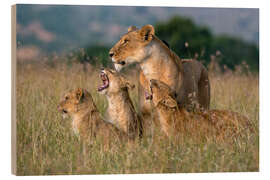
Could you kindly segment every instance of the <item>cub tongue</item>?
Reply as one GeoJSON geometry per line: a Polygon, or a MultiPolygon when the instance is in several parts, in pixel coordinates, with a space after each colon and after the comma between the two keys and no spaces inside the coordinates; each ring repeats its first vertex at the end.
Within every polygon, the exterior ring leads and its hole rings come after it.
{"type": "Polygon", "coordinates": [[[98,91],[101,91],[107,88],[109,86],[105,84],[101,85],[103,86],[98,87],[98,91]]]}

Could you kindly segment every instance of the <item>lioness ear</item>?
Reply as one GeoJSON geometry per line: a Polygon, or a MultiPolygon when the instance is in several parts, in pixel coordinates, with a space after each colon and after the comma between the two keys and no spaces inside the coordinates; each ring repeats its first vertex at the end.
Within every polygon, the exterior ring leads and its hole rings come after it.
{"type": "Polygon", "coordinates": [[[128,32],[134,31],[137,30],[136,26],[131,26],[128,28],[128,32]]]}
{"type": "Polygon", "coordinates": [[[172,108],[177,107],[177,103],[176,100],[175,100],[171,97],[170,96],[166,96],[162,101],[162,103],[166,105],[168,107],[172,108]]]}
{"type": "Polygon", "coordinates": [[[78,101],[78,102],[82,99],[84,98],[84,93],[82,88],[78,88],[76,91],[76,97],[78,101]]]}
{"type": "Polygon", "coordinates": [[[155,33],[154,27],[151,25],[150,24],[143,26],[140,30],[140,36],[141,36],[143,41],[151,41],[153,37],[153,36],[155,33]]]}

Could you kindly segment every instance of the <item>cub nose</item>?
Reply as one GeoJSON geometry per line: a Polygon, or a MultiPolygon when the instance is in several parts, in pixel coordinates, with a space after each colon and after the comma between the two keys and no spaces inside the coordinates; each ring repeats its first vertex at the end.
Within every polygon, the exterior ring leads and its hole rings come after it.
{"type": "Polygon", "coordinates": [[[111,57],[113,57],[114,53],[112,52],[110,52],[109,55],[111,57]]]}
{"type": "Polygon", "coordinates": [[[101,67],[100,70],[103,71],[104,69],[104,67],[101,67]]]}

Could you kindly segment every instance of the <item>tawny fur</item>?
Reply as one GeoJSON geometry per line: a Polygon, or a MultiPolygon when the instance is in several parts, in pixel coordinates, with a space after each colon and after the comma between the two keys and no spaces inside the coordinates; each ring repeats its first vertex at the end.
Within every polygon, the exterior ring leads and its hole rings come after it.
{"type": "Polygon", "coordinates": [[[139,136],[140,138],[142,135],[142,121],[140,117],[136,112],[129,95],[128,89],[132,89],[136,86],[132,84],[125,78],[117,72],[111,69],[105,69],[101,72],[105,74],[109,80],[109,86],[105,89],[100,92],[105,95],[108,101],[108,107],[105,116],[105,120],[113,124],[122,131],[126,133],[130,139],[134,139],[139,136]]]}
{"type": "Polygon", "coordinates": [[[110,55],[114,64],[116,69],[119,71],[128,64],[137,63],[139,64],[141,69],[140,78],[140,88],[139,92],[140,104],[140,110],[144,116],[150,115],[151,109],[150,101],[145,101],[144,95],[150,93],[149,86],[149,79],[157,79],[169,85],[177,94],[177,100],[182,106],[186,107],[189,111],[200,108],[209,109],[210,99],[210,87],[207,70],[201,63],[196,60],[184,61],[182,62],[180,58],[164,43],[154,35],[154,29],[152,25],[147,25],[139,29],[133,26],[129,28],[128,33],[122,36],[120,40],[111,48],[110,55]]]}
{"type": "Polygon", "coordinates": [[[187,134],[193,133],[194,136],[200,134],[208,135],[218,137],[223,139],[233,137],[236,135],[241,135],[241,130],[247,130],[250,126],[249,120],[244,116],[237,113],[225,110],[210,110],[202,112],[189,112],[184,108],[179,105],[175,99],[174,92],[169,86],[162,82],[157,80],[151,80],[150,85],[152,96],[152,101],[157,111],[161,126],[162,131],[168,136],[172,137],[180,133],[187,134]]]}
{"type": "Polygon", "coordinates": [[[93,101],[91,94],[83,89],[79,88],[69,92],[64,96],[63,100],[59,103],[58,110],[64,114],[62,115],[69,115],[72,120],[72,126],[74,133],[78,135],[85,141],[92,142],[93,138],[97,136],[101,139],[106,140],[113,136],[116,138],[119,138],[121,134],[120,131],[111,124],[106,122],[102,119],[100,114],[93,101]]]}

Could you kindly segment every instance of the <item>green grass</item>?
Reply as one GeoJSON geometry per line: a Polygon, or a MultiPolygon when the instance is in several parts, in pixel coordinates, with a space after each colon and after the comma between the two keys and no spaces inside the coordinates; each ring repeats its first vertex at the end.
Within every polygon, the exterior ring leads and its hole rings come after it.
{"type": "MultiPolygon", "coordinates": [[[[211,90],[211,108],[220,109],[229,109],[242,114],[248,116],[255,129],[255,132],[244,132],[242,137],[238,137],[234,139],[233,143],[218,143],[213,141],[197,142],[191,137],[186,137],[177,143],[173,143],[169,140],[161,136],[159,130],[143,138],[141,143],[136,143],[132,147],[120,142],[116,142],[109,149],[104,146],[102,141],[96,140],[84,150],[83,145],[73,133],[71,129],[71,119],[62,119],[61,114],[57,110],[57,106],[64,93],[73,88],[81,87],[90,91],[97,106],[101,113],[104,113],[107,105],[106,99],[101,95],[97,94],[96,90],[99,83],[98,75],[95,69],[88,67],[88,71],[84,72],[79,64],[68,67],[62,63],[53,68],[45,65],[18,65],[17,71],[17,175],[26,175],[65,174],[105,174],[128,173],[172,173],[195,172],[228,172],[259,171],[259,86],[258,75],[243,75],[235,73],[227,73],[223,75],[214,74],[210,76],[211,90]]],[[[137,90],[133,90],[130,94],[137,109],[137,90]]],[[[137,74],[133,71],[126,76],[134,81],[138,78],[137,74]]],[[[110,141],[116,141],[112,137],[110,141]]]]}

